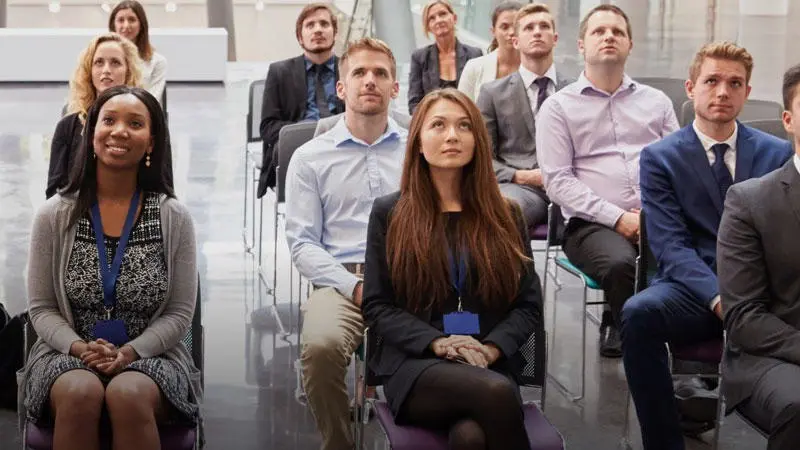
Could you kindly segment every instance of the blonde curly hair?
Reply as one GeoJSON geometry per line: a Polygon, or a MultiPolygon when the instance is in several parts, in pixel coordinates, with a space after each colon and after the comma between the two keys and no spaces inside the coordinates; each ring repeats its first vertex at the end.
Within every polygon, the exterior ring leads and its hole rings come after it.
{"type": "Polygon", "coordinates": [[[140,87],[142,75],[141,71],[142,61],[139,56],[137,46],[117,33],[105,33],[94,38],[78,58],[78,65],[70,82],[69,100],[67,110],[67,114],[78,113],[82,122],[86,119],[87,112],[98,96],[92,80],[92,67],[95,53],[99,45],[106,42],[117,42],[124,52],[127,70],[124,84],[133,87],[140,87]]]}

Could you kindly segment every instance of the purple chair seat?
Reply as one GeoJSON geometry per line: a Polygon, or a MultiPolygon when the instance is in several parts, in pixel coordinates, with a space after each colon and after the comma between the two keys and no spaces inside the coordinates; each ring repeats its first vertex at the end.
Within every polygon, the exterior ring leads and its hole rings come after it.
{"type": "Polygon", "coordinates": [[[529,235],[531,240],[547,240],[548,234],[548,228],[547,224],[544,224],[529,228],[529,235]]]}
{"type": "Polygon", "coordinates": [[[718,364],[721,362],[723,351],[723,340],[716,340],[708,341],[693,345],[677,348],[671,348],[672,354],[674,359],[685,361],[718,364]]]}
{"type": "MultiPolygon", "coordinates": [[[[191,450],[195,448],[196,434],[196,428],[192,427],[171,426],[169,427],[159,427],[159,431],[162,449],[167,450],[191,450]]],[[[53,446],[53,430],[48,428],[41,428],[32,423],[28,422],[26,426],[26,441],[27,447],[33,450],[52,450],[53,446]]],[[[105,438],[101,448],[110,448],[110,435],[103,433],[105,438]]]]}
{"type": "MultiPolygon", "coordinates": [[[[385,402],[376,402],[377,416],[385,432],[393,450],[448,450],[448,440],[445,434],[413,426],[399,426],[394,423],[392,414],[385,402]]],[[[524,405],[524,411],[526,428],[532,450],[560,450],[564,449],[562,437],[558,432],[547,420],[534,404],[524,405]]]]}

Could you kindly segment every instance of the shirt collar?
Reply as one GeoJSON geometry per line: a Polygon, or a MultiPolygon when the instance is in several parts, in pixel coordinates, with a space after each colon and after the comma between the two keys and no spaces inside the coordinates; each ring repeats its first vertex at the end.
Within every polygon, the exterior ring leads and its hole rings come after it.
{"type": "Polygon", "coordinates": [[[371,145],[353,136],[346,124],[345,115],[342,115],[342,117],[330,131],[333,142],[336,148],[348,143],[355,144],[365,147],[372,147],[390,139],[399,139],[401,134],[399,126],[392,117],[388,117],[387,127],[384,133],[371,145]]]}
{"type": "Polygon", "coordinates": [[[726,141],[719,142],[706,135],[700,131],[697,125],[696,120],[693,120],[692,126],[700,141],[705,151],[709,151],[713,145],[721,143],[727,144],[730,148],[735,151],[736,147],[736,143],[738,136],[738,122],[735,122],[735,127],[733,132],[730,137],[725,140],[726,141]]]}
{"type": "MultiPolygon", "coordinates": [[[[530,86],[540,76],[520,65],[519,68],[519,73],[521,77],[526,88],[530,86]]],[[[552,81],[554,86],[557,85],[557,77],[555,68],[555,64],[551,64],[548,70],[547,70],[543,76],[548,78],[552,81]]]]}
{"type": "MultiPolygon", "coordinates": [[[[332,72],[333,72],[335,68],[335,56],[332,55],[327,61],[322,64],[332,72]]],[[[303,55],[305,66],[306,71],[308,71],[316,64],[309,60],[307,56],[303,55]]]]}
{"type": "MultiPolygon", "coordinates": [[[[608,96],[608,93],[596,87],[585,75],[585,71],[582,71],[575,83],[576,88],[583,94],[587,89],[591,89],[593,91],[608,96]]],[[[612,96],[622,91],[635,89],[638,83],[635,81],[624,72],[622,82],[618,90],[610,95],[612,96]]]]}
{"type": "Polygon", "coordinates": [[[796,169],[800,172],[800,156],[797,155],[799,154],[795,154],[793,158],[794,164],[796,169]]]}

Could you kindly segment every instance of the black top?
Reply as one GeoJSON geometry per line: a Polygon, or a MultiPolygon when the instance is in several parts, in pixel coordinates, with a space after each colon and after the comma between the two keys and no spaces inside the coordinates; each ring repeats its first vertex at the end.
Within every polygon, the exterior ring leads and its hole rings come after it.
{"type": "MultiPolygon", "coordinates": [[[[406,300],[396,297],[391,281],[386,252],[386,233],[391,212],[401,194],[395,193],[375,200],[369,221],[365,259],[367,268],[364,281],[362,313],[373,337],[381,340],[380,345],[372,347],[369,365],[375,375],[383,379],[391,377],[396,373],[406,378],[402,384],[408,388],[425,367],[442,361],[429,350],[430,343],[437,338],[447,336],[443,331],[442,314],[427,311],[416,314],[405,309],[406,300]],[[398,370],[404,367],[413,366],[416,370],[398,370]]],[[[482,342],[495,344],[501,351],[503,356],[493,366],[503,367],[502,372],[513,374],[518,373],[522,367],[515,358],[508,358],[516,355],[518,350],[537,329],[543,326],[541,284],[531,259],[520,282],[520,289],[517,297],[506,311],[487,310],[479,297],[471,293],[471,286],[467,285],[467,294],[462,296],[463,309],[479,314],[480,334],[473,337],[482,342]]],[[[516,212],[518,229],[523,242],[528,243],[527,229],[518,206],[516,212]]],[[[445,312],[455,311],[457,306],[457,294],[454,289],[443,307],[445,312]]],[[[459,214],[449,214],[449,229],[452,234],[453,224],[458,220],[459,214]]],[[[392,401],[392,409],[396,411],[402,402],[402,398],[392,401]]],[[[532,258],[530,246],[524,245],[526,255],[532,258]]],[[[471,271],[471,279],[476,279],[481,274],[471,271]]],[[[397,379],[391,383],[397,385],[397,379]]]]}
{"type": "Polygon", "coordinates": [[[57,125],[52,139],[47,183],[46,190],[46,197],[50,198],[60,189],[66,186],[69,178],[69,172],[77,152],[81,144],[83,125],[78,116],[78,113],[73,113],[63,117],[57,125]]]}
{"type": "Polygon", "coordinates": [[[457,80],[450,80],[440,79],[440,88],[444,89],[445,88],[457,88],[458,83],[457,80]]]}

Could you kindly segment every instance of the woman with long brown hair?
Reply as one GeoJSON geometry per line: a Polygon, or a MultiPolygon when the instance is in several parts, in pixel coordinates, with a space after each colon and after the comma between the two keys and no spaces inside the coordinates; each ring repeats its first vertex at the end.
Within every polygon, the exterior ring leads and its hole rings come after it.
{"type": "Polygon", "coordinates": [[[430,92],[419,105],[410,126],[400,192],[375,200],[368,227],[363,314],[368,327],[382,342],[368,363],[381,380],[396,422],[449,431],[450,449],[529,449],[516,377],[515,357],[519,348],[542,323],[542,301],[540,283],[532,262],[526,227],[518,206],[503,199],[493,172],[490,139],[478,109],[467,96],[453,88],[430,92]]]}

